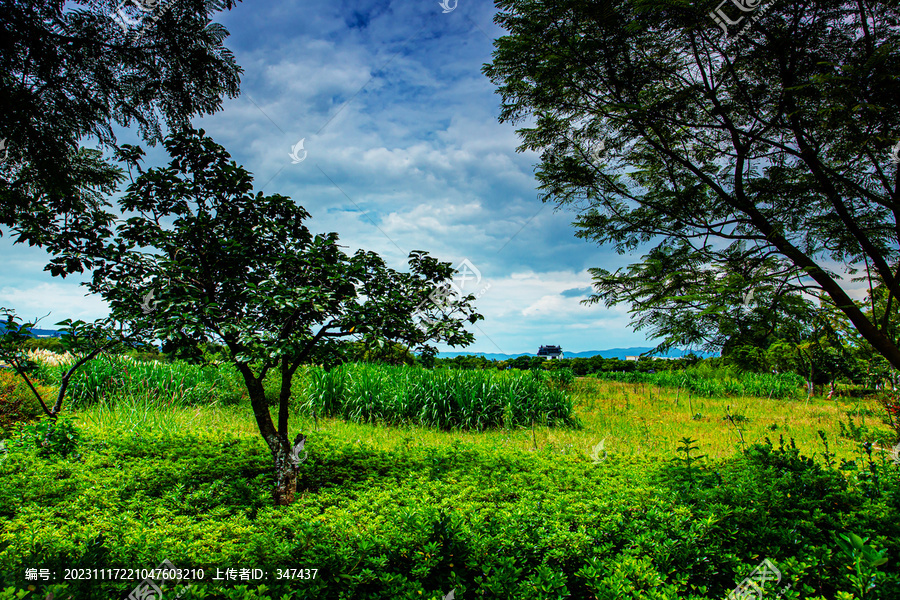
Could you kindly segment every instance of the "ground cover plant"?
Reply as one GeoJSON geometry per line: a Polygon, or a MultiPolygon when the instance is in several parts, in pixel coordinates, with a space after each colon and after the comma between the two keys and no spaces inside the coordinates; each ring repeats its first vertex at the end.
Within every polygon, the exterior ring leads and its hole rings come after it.
{"type": "MultiPolygon", "coordinates": [[[[867,598],[897,598],[900,573],[893,559],[900,554],[896,465],[872,455],[871,467],[845,472],[807,458],[786,439],[754,446],[745,454],[712,463],[699,460],[688,466],[672,457],[611,455],[598,463],[583,452],[564,454],[548,446],[536,452],[452,440],[440,448],[418,441],[393,450],[347,440],[335,432],[320,432],[300,470],[300,500],[289,507],[272,507],[267,499],[267,481],[274,473],[259,436],[184,431],[174,435],[93,436],[81,442],[79,458],[21,450],[10,453],[0,465],[0,577],[25,590],[24,568],[152,567],[165,558],[180,568],[257,567],[272,574],[266,581],[191,582],[181,598],[442,598],[453,588],[458,598],[618,598],[701,599],[725,597],[766,557],[779,567],[788,598],[858,598],[855,563],[833,539],[833,533],[868,538],[866,546],[888,558],[864,583],[867,598]],[[289,569],[318,569],[315,579],[276,580],[275,573],[289,569]]],[[[124,597],[136,583],[81,580],[50,586],[32,583],[35,598],[53,592],[57,598],[124,597]]]]}
{"type": "MultiPolygon", "coordinates": [[[[442,598],[453,588],[457,598],[723,598],[766,557],[777,564],[789,589],[784,598],[895,598],[898,581],[898,470],[885,446],[840,438],[836,423],[850,412],[876,429],[878,406],[874,400],[803,401],[760,397],[728,397],[676,398],[674,390],[647,384],[579,379],[572,387],[572,402],[583,429],[539,425],[536,439],[527,424],[490,429],[441,428],[408,421],[390,425],[306,413],[307,392],[327,390],[328,373],[341,372],[347,389],[356,369],[363,387],[380,374],[389,386],[391,373],[415,379],[415,369],[350,364],[340,369],[305,368],[293,384],[292,409],[299,428],[309,436],[308,455],[299,468],[298,501],[290,507],[271,508],[267,492],[274,471],[250,415],[237,404],[192,405],[183,398],[170,406],[145,403],[143,421],[115,408],[144,387],[81,407],[65,426],[73,437],[44,438],[41,431],[22,428],[0,454],[0,578],[38,599],[53,591],[56,598],[124,597],[138,583],[85,581],[48,585],[21,580],[26,566],[59,570],[102,565],[153,568],[165,558],[180,568],[256,567],[272,573],[266,581],[192,581],[181,598],[442,598]],[[740,452],[735,426],[717,415],[694,419],[691,410],[744,415],[745,452],[740,452]],[[867,538],[863,551],[849,555],[830,534],[867,538]],[[316,579],[276,580],[277,570],[319,568],[316,579]],[[870,568],[860,560],[880,552],[889,562],[870,568]],[[121,430],[130,419],[147,426],[121,430]],[[764,417],[779,414],[774,431],[764,417]],[[595,445],[601,437],[607,442],[601,455],[595,445]],[[864,567],[863,596],[858,592],[864,567]]],[[[437,370],[431,376],[458,382],[468,372],[437,370]]],[[[535,377],[528,373],[496,373],[492,376],[535,377]]],[[[127,368],[131,361],[95,362],[127,368]]],[[[159,363],[176,373],[184,365],[159,363]]]]}

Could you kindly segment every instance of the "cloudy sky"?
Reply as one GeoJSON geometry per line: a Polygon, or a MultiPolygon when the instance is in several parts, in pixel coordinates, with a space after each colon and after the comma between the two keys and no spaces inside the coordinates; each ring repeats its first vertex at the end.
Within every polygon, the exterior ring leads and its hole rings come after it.
{"type": "MultiPolygon", "coordinates": [[[[218,17],[231,33],[226,42],[244,70],[239,98],[227,101],[221,113],[195,121],[255,176],[256,190],[290,196],[314,215],[308,225],[315,232],[337,231],[350,252],[360,247],[381,253],[393,268],[405,268],[408,252],[422,249],[445,261],[473,266],[482,281],[467,280],[464,291],[482,294],[476,305],[486,318],[470,328],[477,338],[469,351],[511,353],[536,352],[540,344],[560,344],[566,352],[648,345],[645,336],[628,329],[627,307],[581,306],[590,289],[589,267],[624,267],[629,258],[574,238],[573,215],[539,203],[533,174],[538,155],[515,152],[519,142],[512,125],[498,123],[499,98],[480,68],[491,59],[492,41],[503,33],[493,22],[495,6],[487,0],[462,0],[446,14],[437,0],[410,2],[308,0],[244,3],[218,17]],[[295,154],[304,160],[295,164],[288,154],[301,139],[304,147],[295,154]]],[[[14,245],[6,235],[0,241],[4,267],[0,276],[0,306],[14,307],[23,318],[42,317],[45,328],[65,318],[96,319],[107,314],[101,299],[86,295],[76,276],[61,280],[42,272],[47,256],[40,250],[14,245]]],[[[149,150],[147,165],[167,162],[158,146],[149,150]]],[[[122,132],[120,142],[141,143],[133,132],[122,132]]]]}

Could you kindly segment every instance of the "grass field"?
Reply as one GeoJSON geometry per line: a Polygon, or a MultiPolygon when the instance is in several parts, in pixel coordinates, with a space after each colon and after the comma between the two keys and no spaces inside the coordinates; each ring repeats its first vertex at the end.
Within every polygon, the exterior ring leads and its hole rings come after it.
{"type": "MultiPolygon", "coordinates": [[[[155,567],[167,559],[180,568],[205,569],[206,576],[185,588],[181,600],[290,600],[409,599],[442,600],[452,588],[458,600],[721,600],[766,558],[780,567],[784,600],[900,600],[900,469],[884,451],[867,456],[858,440],[840,436],[844,430],[887,447],[891,435],[874,400],[774,399],[749,396],[701,397],[669,387],[580,378],[568,393],[579,427],[537,425],[476,429],[426,427],[411,421],[396,425],[308,414],[308,381],[297,384],[291,433],[306,432],[309,458],[301,464],[297,500],[289,507],[271,507],[272,462],[245,399],[214,373],[196,374],[187,366],[130,368],[147,376],[133,387],[105,364],[105,376],[93,378],[96,394],[73,413],[83,438],[75,453],[61,456],[42,449],[12,452],[0,464],[0,580],[17,585],[0,589],[0,599],[44,600],[49,592],[59,600],[123,599],[137,582],[81,581],[25,586],[25,568],[155,567]],[[833,540],[834,533],[856,533],[890,557],[888,564],[857,573],[833,540]],[[212,581],[215,568],[258,567],[269,573],[264,582],[212,581]],[[317,578],[290,582],[276,577],[284,569],[317,569],[317,578]],[[692,438],[705,459],[692,461],[680,447],[682,438],[692,438]],[[182,381],[221,392],[206,404],[182,381]],[[818,431],[825,431],[832,457],[826,456],[818,431]]],[[[179,588],[167,587],[165,600],[179,588]]]]}
{"type": "MultiPolygon", "coordinates": [[[[573,407],[584,429],[540,426],[480,431],[442,431],[414,424],[396,426],[348,422],[338,418],[319,417],[317,421],[295,408],[292,424],[295,431],[312,432],[317,427],[345,439],[363,441],[378,447],[395,449],[411,445],[448,445],[457,441],[490,447],[506,447],[527,450],[546,447],[562,453],[581,453],[589,456],[594,446],[603,439],[606,452],[619,455],[674,456],[679,439],[687,437],[697,440],[703,452],[713,458],[728,457],[750,444],[790,437],[809,455],[825,450],[817,431],[825,431],[831,451],[841,458],[852,459],[859,454],[859,441],[841,437],[840,420],[865,426],[874,433],[873,441],[882,448],[892,443],[891,431],[878,416],[883,411],[875,400],[838,397],[830,401],[820,398],[771,399],[758,397],[697,397],[688,392],[645,384],[634,384],[579,378],[572,389],[573,407]]],[[[223,432],[238,435],[259,436],[248,405],[181,406],[177,403],[137,397],[104,402],[75,412],[87,429],[105,435],[146,429],[161,432],[188,431],[215,436],[223,432]]]]}

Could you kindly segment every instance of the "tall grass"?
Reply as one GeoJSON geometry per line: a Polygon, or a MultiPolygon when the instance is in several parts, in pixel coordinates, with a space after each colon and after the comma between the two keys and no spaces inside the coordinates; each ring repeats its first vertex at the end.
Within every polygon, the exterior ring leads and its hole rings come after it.
{"type": "Polygon", "coordinates": [[[752,396],[782,399],[795,397],[804,382],[803,378],[793,373],[776,374],[760,373],[745,373],[741,375],[727,375],[717,374],[712,376],[692,370],[664,371],[656,373],[627,372],[600,372],[593,375],[597,379],[615,382],[652,384],[662,387],[679,388],[703,397],[752,396]]]}
{"type": "MultiPolygon", "coordinates": [[[[214,403],[237,404],[245,394],[243,382],[235,367],[229,363],[217,367],[192,365],[183,362],[167,363],[153,361],[145,362],[136,361],[127,357],[102,355],[84,364],[77,370],[70,381],[68,393],[73,408],[82,408],[101,402],[108,402],[118,398],[139,398],[152,403],[161,402],[189,406],[214,403]]],[[[65,362],[55,365],[43,361],[35,373],[36,377],[52,385],[59,385],[63,374],[72,364],[65,362]]]]}
{"type": "Polygon", "coordinates": [[[454,428],[480,431],[505,427],[528,426],[536,423],[551,426],[579,427],[571,399],[567,393],[548,384],[541,375],[527,372],[466,371],[441,369],[431,370],[406,366],[397,367],[366,364],[349,364],[327,371],[317,367],[309,367],[299,373],[291,391],[298,409],[302,414],[335,417],[356,423],[415,424],[447,430],[454,428]]]}

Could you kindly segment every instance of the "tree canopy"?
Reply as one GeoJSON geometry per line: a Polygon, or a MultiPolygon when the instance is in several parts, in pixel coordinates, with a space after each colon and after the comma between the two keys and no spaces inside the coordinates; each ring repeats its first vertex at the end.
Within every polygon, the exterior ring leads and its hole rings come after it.
{"type": "Polygon", "coordinates": [[[123,178],[117,165],[103,158],[100,148],[116,146],[115,126],[128,127],[136,124],[145,141],[153,144],[162,138],[164,127],[184,126],[193,117],[219,111],[224,96],[237,96],[241,70],[223,44],[228,31],[209,20],[214,12],[233,8],[237,0],[183,0],[157,4],[154,11],[143,13],[130,4],[122,20],[118,14],[119,2],[84,0],[7,0],[0,12],[0,138],[6,146],[5,160],[0,165],[0,226],[13,233],[17,242],[43,246],[54,256],[46,268],[56,275],[80,272],[92,265],[90,258],[100,247],[113,222],[106,198],[123,178]]]}
{"type": "Polygon", "coordinates": [[[808,293],[823,292],[876,351],[900,368],[900,344],[879,314],[869,315],[854,301],[854,275],[881,282],[887,297],[883,305],[887,315],[900,295],[900,173],[890,154],[900,138],[900,54],[898,50],[900,10],[895,2],[798,1],[745,8],[740,38],[735,27],[723,27],[709,15],[716,5],[666,1],[498,0],[496,22],[509,32],[497,40],[492,62],[483,68],[502,96],[501,121],[520,123],[521,149],[541,152],[537,175],[543,200],[577,211],[577,236],[627,253],[652,245],[641,261],[615,273],[594,268],[596,294],[590,301],[630,302],[640,315],[635,323],[666,339],[663,346],[709,338],[717,345],[750,289],[761,287],[759,296],[774,307],[786,295],[793,304],[810,302],[808,293]]]}
{"type": "Polygon", "coordinates": [[[276,468],[275,503],[292,503],[298,467],[296,457],[306,438],[290,439],[288,427],[292,376],[303,363],[328,363],[348,340],[365,341],[369,346],[401,343],[412,350],[435,351],[430,342],[441,341],[453,346],[466,346],[475,338],[463,325],[484,318],[472,308],[473,294],[422,310],[421,304],[452,279],[455,269],[418,250],[409,254],[409,273],[390,269],[377,253],[361,250],[347,256],[339,246],[337,233],[313,235],[303,223],[310,215],[287,196],[252,194],[252,176],[202,131],[188,129],[167,137],[164,144],[172,159],[168,166],[141,170],[142,149],[125,145],[119,155],[140,173],[120,201],[122,212],[135,215],[120,223],[97,263],[89,288],[109,302],[112,317],[132,324],[136,330],[152,330],[156,338],[179,345],[210,341],[226,345],[246,385],[257,425],[273,456],[276,468]],[[262,385],[269,370],[277,370],[282,378],[275,421],[262,385]]]}

